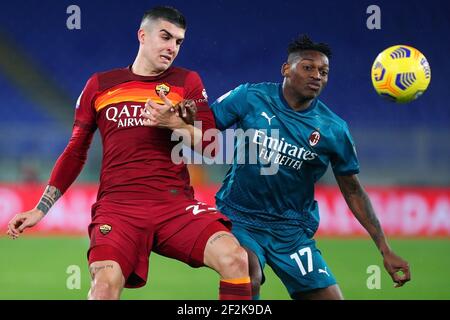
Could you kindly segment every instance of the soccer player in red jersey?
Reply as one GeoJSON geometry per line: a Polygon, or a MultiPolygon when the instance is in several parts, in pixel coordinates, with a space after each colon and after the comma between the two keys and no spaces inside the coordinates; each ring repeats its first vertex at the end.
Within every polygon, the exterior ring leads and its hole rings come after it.
{"type": "Polygon", "coordinates": [[[47,187],[37,206],[32,210],[18,214],[8,224],[8,234],[16,239],[23,230],[37,224],[74,181],[82,169],[95,129],[100,129],[103,146],[103,159],[97,201],[92,208],[92,220],[88,228],[90,239],[88,258],[92,280],[88,298],[93,299],[118,299],[123,288],[141,287],[146,284],[150,251],[182,261],[193,267],[207,266],[217,271],[221,276],[219,294],[219,299],[251,299],[251,289],[246,252],[231,233],[229,220],[213,207],[195,200],[185,163],[175,164],[171,159],[171,151],[177,142],[171,140],[172,133],[190,136],[193,145],[198,142],[193,137],[201,136],[203,131],[214,127],[215,122],[207,103],[206,93],[199,75],[195,72],[172,66],[185,36],[186,23],[182,13],[171,7],[156,7],[145,13],[138,33],[139,49],[136,59],[130,67],[94,74],[88,81],[77,102],[72,136],[66,148],[55,164],[47,187]],[[173,110],[179,102],[183,105],[194,101],[196,105],[196,121],[203,121],[201,130],[186,122],[187,116],[173,110]],[[150,120],[141,116],[146,108],[151,111],[150,120]]]}

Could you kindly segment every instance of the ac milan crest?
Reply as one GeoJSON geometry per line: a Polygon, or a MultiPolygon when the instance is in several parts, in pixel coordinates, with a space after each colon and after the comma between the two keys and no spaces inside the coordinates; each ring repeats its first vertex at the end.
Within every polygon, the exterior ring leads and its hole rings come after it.
{"type": "Polygon", "coordinates": [[[315,132],[312,132],[309,138],[309,142],[310,146],[315,146],[319,141],[321,136],[319,132],[317,131],[313,131],[315,132]]]}

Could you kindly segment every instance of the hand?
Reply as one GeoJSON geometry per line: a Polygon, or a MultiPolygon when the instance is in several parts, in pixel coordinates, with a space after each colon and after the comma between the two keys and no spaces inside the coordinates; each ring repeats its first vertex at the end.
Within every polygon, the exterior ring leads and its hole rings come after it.
{"type": "Polygon", "coordinates": [[[172,110],[188,124],[193,125],[195,120],[196,120],[197,109],[196,104],[193,100],[189,99],[180,102],[174,106],[172,110]]]}
{"type": "Polygon", "coordinates": [[[145,126],[154,127],[174,129],[181,128],[186,124],[179,115],[175,112],[175,107],[162,91],[160,91],[159,95],[164,104],[160,105],[150,99],[148,99],[145,105],[145,109],[141,110],[141,115],[144,119],[143,123],[145,126]]]}
{"type": "Polygon", "coordinates": [[[35,209],[22,213],[16,215],[12,218],[8,224],[8,229],[7,233],[13,240],[19,237],[20,233],[22,233],[25,228],[29,228],[35,225],[43,218],[45,214],[40,209],[35,208],[35,209]]]}
{"type": "Polygon", "coordinates": [[[404,260],[400,257],[395,254],[395,253],[391,251],[384,254],[384,266],[387,271],[395,283],[394,287],[400,287],[402,286],[411,279],[409,266],[408,262],[404,260]],[[402,274],[398,274],[401,270],[402,274]]]}

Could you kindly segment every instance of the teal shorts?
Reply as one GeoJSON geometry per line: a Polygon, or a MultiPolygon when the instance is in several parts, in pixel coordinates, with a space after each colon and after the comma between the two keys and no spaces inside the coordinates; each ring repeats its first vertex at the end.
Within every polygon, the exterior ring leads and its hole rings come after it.
{"type": "MultiPolygon", "coordinates": [[[[307,292],[315,289],[324,288],[336,284],[335,277],[331,272],[317,247],[314,239],[308,237],[304,231],[299,228],[284,230],[275,230],[255,228],[250,226],[238,223],[233,221],[232,233],[236,236],[242,246],[254,252],[258,258],[262,271],[267,263],[270,266],[286,287],[291,298],[295,299],[296,293],[307,292]]],[[[263,283],[265,278],[263,273],[263,283]]]]}

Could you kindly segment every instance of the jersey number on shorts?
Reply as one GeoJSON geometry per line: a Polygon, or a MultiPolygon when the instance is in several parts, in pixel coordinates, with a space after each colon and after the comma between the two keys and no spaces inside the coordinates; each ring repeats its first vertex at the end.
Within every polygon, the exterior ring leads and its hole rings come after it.
{"type": "Polygon", "coordinates": [[[303,248],[297,252],[290,255],[290,258],[295,260],[303,276],[307,274],[308,273],[313,271],[313,267],[312,254],[311,249],[308,247],[304,247],[306,248],[303,248]],[[307,271],[306,271],[300,258],[300,256],[303,256],[306,252],[307,266],[307,271]]]}

